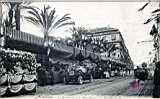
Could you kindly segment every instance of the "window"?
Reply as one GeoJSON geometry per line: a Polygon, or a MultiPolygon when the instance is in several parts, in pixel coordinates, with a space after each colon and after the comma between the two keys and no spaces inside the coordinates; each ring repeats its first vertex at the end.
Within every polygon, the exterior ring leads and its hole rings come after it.
{"type": "Polygon", "coordinates": [[[114,42],[116,39],[116,34],[112,34],[111,37],[111,38],[114,42]]]}
{"type": "Polygon", "coordinates": [[[118,55],[118,59],[120,57],[119,53],[118,55]]]}

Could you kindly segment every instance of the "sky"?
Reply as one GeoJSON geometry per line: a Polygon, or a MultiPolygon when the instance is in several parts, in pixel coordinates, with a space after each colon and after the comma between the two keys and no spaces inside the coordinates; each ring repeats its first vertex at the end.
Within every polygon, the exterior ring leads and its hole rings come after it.
{"type": "MultiPolygon", "coordinates": [[[[53,8],[57,9],[56,10],[56,15],[57,13],[60,17],[67,13],[70,13],[73,21],[75,21],[76,25],[77,26],[81,26],[83,27],[93,29],[91,28],[106,27],[108,26],[114,28],[118,28],[122,34],[123,37],[125,41],[125,43],[129,51],[131,58],[135,64],[140,64],[145,61],[146,62],[148,62],[154,55],[153,49],[153,44],[152,42],[144,43],[140,43],[138,44],[136,43],[145,40],[152,39],[152,38],[149,34],[149,33],[154,22],[151,23],[146,25],[142,24],[151,16],[151,11],[153,11],[158,5],[156,2],[152,3],[148,6],[142,12],[138,12],[138,9],[143,6],[146,2],[46,2],[37,2],[31,4],[39,7],[42,8],[44,4],[49,5],[53,8]],[[151,56],[147,53],[152,52],[151,56]]],[[[26,32],[40,36],[43,36],[43,34],[38,28],[24,20],[21,23],[21,30],[25,32],[26,32]]],[[[66,31],[69,27],[70,26],[53,31],[52,35],[58,37],[63,37],[71,36],[71,33],[70,33],[66,31]]],[[[21,13],[27,15],[23,9],[21,13]]]]}

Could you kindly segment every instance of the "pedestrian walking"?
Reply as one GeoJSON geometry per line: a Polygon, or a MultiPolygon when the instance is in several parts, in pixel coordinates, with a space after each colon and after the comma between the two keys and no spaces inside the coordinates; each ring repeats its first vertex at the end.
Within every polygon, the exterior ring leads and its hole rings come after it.
{"type": "Polygon", "coordinates": [[[110,78],[109,71],[105,71],[104,73],[106,78],[109,79],[110,78]]]}
{"type": "Polygon", "coordinates": [[[124,78],[125,75],[126,77],[126,71],[124,69],[122,73],[124,78]]]}
{"type": "Polygon", "coordinates": [[[154,83],[153,96],[155,98],[160,98],[160,61],[156,63],[156,68],[154,72],[154,83]]]}

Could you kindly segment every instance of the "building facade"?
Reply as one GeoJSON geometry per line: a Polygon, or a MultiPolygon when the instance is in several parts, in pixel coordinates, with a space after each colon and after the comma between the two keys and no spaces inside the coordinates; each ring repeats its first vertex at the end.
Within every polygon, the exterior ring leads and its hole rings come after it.
{"type": "MultiPolygon", "coordinates": [[[[119,29],[107,27],[103,27],[101,28],[90,29],[89,32],[90,33],[85,33],[84,36],[85,37],[89,39],[91,39],[92,49],[93,51],[97,51],[96,52],[101,54],[102,56],[107,57],[120,61],[129,65],[129,64],[131,65],[132,64],[133,66],[133,63],[130,56],[127,48],[125,44],[125,42],[121,33],[119,30],[119,29]],[[95,50],[94,44],[95,46],[98,43],[99,50],[95,50]]],[[[128,67],[131,68],[133,67],[128,67]]]]}

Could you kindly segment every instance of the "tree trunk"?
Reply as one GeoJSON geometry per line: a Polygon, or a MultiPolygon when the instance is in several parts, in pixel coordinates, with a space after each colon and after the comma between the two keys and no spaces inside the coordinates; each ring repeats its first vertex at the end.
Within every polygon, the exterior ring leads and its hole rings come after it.
{"type": "Polygon", "coordinates": [[[10,26],[12,25],[13,21],[13,11],[15,4],[16,3],[10,3],[11,8],[9,10],[8,14],[9,18],[9,22],[10,26]]]}
{"type": "Polygon", "coordinates": [[[49,65],[49,54],[51,53],[48,53],[49,47],[48,40],[48,36],[46,35],[44,35],[43,47],[44,47],[42,51],[42,66],[48,67],[49,65]],[[47,40],[47,45],[45,45],[45,43],[47,40]]]}
{"type": "Polygon", "coordinates": [[[20,30],[20,8],[19,7],[20,3],[18,3],[17,2],[15,11],[15,15],[14,18],[15,16],[16,29],[16,30],[20,30]]]}

